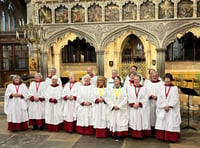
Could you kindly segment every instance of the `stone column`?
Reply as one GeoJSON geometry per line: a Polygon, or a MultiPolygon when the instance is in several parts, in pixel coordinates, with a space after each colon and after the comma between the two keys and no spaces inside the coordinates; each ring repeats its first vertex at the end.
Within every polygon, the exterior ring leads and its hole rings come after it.
{"type": "Polygon", "coordinates": [[[103,4],[102,9],[102,22],[105,22],[105,6],[103,4]]]}
{"type": "Polygon", "coordinates": [[[88,21],[88,7],[85,7],[85,23],[89,22],[88,21]]]}
{"type": "Polygon", "coordinates": [[[193,17],[196,18],[197,16],[197,0],[193,0],[193,17]]]}
{"type": "Polygon", "coordinates": [[[48,78],[48,54],[46,50],[45,52],[43,48],[40,53],[40,73],[42,74],[44,81],[46,78],[47,76],[48,78]]]}
{"type": "Polygon", "coordinates": [[[178,8],[178,2],[174,2],[174,18],[177,18],[178,8]]]}
{"type": "Polygon", "coordinates": [[[157,53],[157,60],[156,65],[157,63],[157,72],[159,73],[160,77],[162,77],[163,78],[165,74],[165,53],[166,49],[164,48],[158,48],[156,49],[157,53]]]}
{"type": "Polygon", "coordinates": [[[135,19],[140,20],[140,4],[138,4],[137,7],[137,18],[135,19]]]}
{"type": "Polygon", "coordinates": [[[56,69],[56,75],[59,76],[60,76],[60,54],[59,53],[55,53],[54,61],[54,65],[56,69]]]}
{"type": "MultiPolygon", "coordinates": [[[[71,8],[72,8],[70,4],[68,7],[68,23],[71,23],[71,8]]],[[[68,4],[69,4],[69,3],[68,2],[68,4]]]]}
{"type": "Polygon", "coordinates": [[[159,17],[159,3],[157,1],[155,4],[155,19],[158,19],[159,17]]]}
{"type": "Polygon", "coordinates": [[[96,51],[96,58],[97,66],[98,74],[100,75],[104,75],[104,51],[96,51]]]}

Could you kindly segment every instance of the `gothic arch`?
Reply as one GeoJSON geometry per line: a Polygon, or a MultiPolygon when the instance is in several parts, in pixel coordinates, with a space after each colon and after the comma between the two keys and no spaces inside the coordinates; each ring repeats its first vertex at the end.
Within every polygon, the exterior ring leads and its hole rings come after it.
{"type": "Polygon", "coordinates": [[[109,42],[113,41],[114,39],[114,37],[116,37],[120,36],[126,32],[130,32],[129,31],[133,34],[135,34],[139,39],[141,36],[145,36],[148,41],[150,41],[150,43],[152,43],[157,47],[159,47],[159,40],[151,33],[139,27],[133,26],[127,25],[129,26],[121,27],[123,28],[118,28],[114,30],[108,35],[103,39],[100,49],[103,50],[109,42]]]}
{"type": "Polygon", "coordinates": [[[60,39],[64,38],[67,33],[73,33],[77,35],[77,37],[81,38],[79,39],[85,38],[88,43],[95,48],[95,52],[96,51],[98,50],[96,41],[95,40],[95,39],[88,34],[82,31],[69,27],[67,28],[66,28],[62,30],[55,33],[47,39],[45,49],[46,50],[48,51],[48,48],[55,43],[56,43],[57,39],[60,38],[60,39]]]}
{"type": "MultiPolygon", "coordinates": [[[[165,48],[172,42],[177,38],[177,34],[181,34],[183,35],[188,32],[190,32],[188,31],[192,28],[198,28],[200,27],[200,23],[194,22],[186,24],[185,24],[179,27],[175,28],[169,32],[167,36],[163,39],[162,47],[165,48]]],[[[192,34],[196,35],[195,33],[192,34]]],[[[198,34],[199,35],[200,37],[200,34],[198,34]]]]}

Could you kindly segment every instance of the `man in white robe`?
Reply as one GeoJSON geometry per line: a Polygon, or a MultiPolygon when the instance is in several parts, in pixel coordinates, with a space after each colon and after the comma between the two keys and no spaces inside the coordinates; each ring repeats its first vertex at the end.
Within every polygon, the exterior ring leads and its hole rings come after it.
{"type": "Polygon", "coordinates": [[[129,129],[131,133],[132,137],[139,138],[143,138],[144,135],[149,135],[151,134],[151,130],[149,116],[150,115],[149,100],[146,90],[146,88],[141,85],[140,84],[140,76],[136,75],[134,78],[134,83],[133,87],[129,87],[127,90],[128,101],[129,105],[129,129]]]}
{"type": "Polygon", "coordinates": [[[76,115],[77,117],[76,105],[78,92],[81,84],[75,80],[75,76],[74,74],[70,74],[69,77],[69,81],[65,86],[63,90],[62,97],[64,101],[64,111],[63,109],[64,122],[63,127],[64,131],[68,132],[72,133],[71,132],[75,131],[76,125],[76,115]]]}
{"type": "Polygon", "coordinates": [[[101,76],[99,76],[97,80],[97,88],[95,88],[95,96],[92,100],[94,105],[94,112],[93,116],[94,122],[95,134],[96,138],[103,138],[107,137],[108,133],[108,128],[107,130],[108,124],[108,118],[107,120],[108,112],[108,105],[106,101],[107,101],[109,96],[109,91],[107,87],[106,89],[106,81],[105,77],[101,76]]]}
{"type": "MultiPolygon", "coordinates": [[[[114,77],[118,76],[118,70],[114,69],[112,71],[112,77],[107,80],[107,87],[109,88],[113,88],[115,84],[114,81],[114,77]]],[[[122,86],[124,82],[122,77],[120,77],[121,81],[122,86]]]]}
{"type": "Polygon", "coordinates": [[[155,134],[155,130],[156,116],[156,104],[158,96],[160,93],[159,91],[161,86],[164,84],[163,81],[159,80],[158,77],[159,79],[158,73],[153,73],[151,81],[149,81],[149,82],[145,84],[146,90],[147,88],[147,93],[149,97],[150,101],[150,121],[152,132],[152,134],[155,134]]]}
{"type": "Polygon", "coordinates": [[[124,86],[123,86],[127,93],[127,89],[128,90],[134,86],[134,78],[137,74],[135,72],[131,72],[129,75],[130,78],[129,81],[125,81],[124,86]]]}
{"type": "MultiPolygon", "coordinates": [[[[149,78],[147,79],[145,79],[144,84],[145,85],[146,85],[150,82],[151,82],[153,74],[157,73],[155,69],[149,69],[148,74],[149,74],[149,78]]],[[[159,75],[158,80],[162,81],[162,79],[159,75]]]]}
{"type": "Polygon", "coordinates": [[[35,81],[31,82],[29,88],[29,99],[30,101],[28,110],[29,118],[29,125],[31,125],[33,126],[33,130],[40,128],[40,130],[43,130],[45,123],[45,100],[44,96],[45,94],[46,86],[44,81],[42,81],[42,75],[40,73],[36,73],[35,76],[35,81]]]}
{"type": "Polygon", "coordinates": [[[84,85],[81,85],[78,92],[77,101],[77,122],[76,129],[77,133],[83,134],[86,135],[92,135],[94,134],[93,123],[93,110],[92,99],[96,98],[95,97],[94,94],[95,86],[90,83],[90,76],[88,75],[87,74],[84,78],[84,85]]]}
{"type": "Polygon", "coordinates": [[[180,127],[181,121],[180,108],[180,104],[178,92],[178,88],[172,84],[171,83],[172,79],[172,75],[168,73],[165,77],[165,85],[162,85],[160,91],[160,95],[158,96],[157,105],[157,111],[156,109],[157,116],[156,127],[155,125],[156,131],[156,138],[159,139],[170,142],[176,142],[179,140],[180,136],[180,127]]]}
{"type": "Polygon", "coordinates": [[[82,84],[85,84],[84,79],[85,76],[88,75],[90,76],[90,83],[95,86],[96,86],[97,81],[97,77],[93,72],[92,68],[91,67],[87,67],[87,74],[82,77],[82,84]]]}
{"type": "Polygon", "coordinates": [[[55,74],[52,78],[52,84],[48,86],[47,87],[45,94],[46,105],[45,106],[45,122],[47,126],[47,130],[50,131],[56,132],[62,129],[63,117],[63,112],[62,95],[62,86],[58,85],[57,80],[58,82],[58,78],[55,74]]]}
{"type": "Polygon", "coordinates": [[[13,77],[13,83],[9,84],[6,89],[5,93],[4,104],[4,111],[7,116],[8,126],[8,130],[15,131],[27,130],[28,128],[28,114],[27,110],[28,106],[27,102],[28,98],[28,90],[25,84],[23,84],[21,79],[20,76],[17,75],[13,77]]]}
{"type": "Polygon", "coordinates": [[[123,137],[128,135],[128,108],[127,95],[125,90],[121,85],[120,81],[121,81],[119,76],[116,76],[114,79],[115,83],[114,88],[112,88],[108,91],[110,91],[108,103],[109,107],[108,119],[110,132],[113,137],[123,137]]]}
{"type": "Polygon", "coordinates": [[[124,83],[128,82],[130,79],[129,74],[132,72],[136,73],[138,75],[140,75],[141,79],[140,84],[143,85],[143,76],[142,75],[137,73],[137,72],[138,67],[134,65],[134,66],[131,67],[130,72],[126,77],[125,82],[124,83]]]}
{"type": "MultiPolygon", "coordinates": [[[[50,71],[50,76],[46,78],[45,83],[46,83],[46,87],[52,84],[52,78],[55,74],[56,76],[56,68],[51,68],[50,71]]],[[[59,81],[57,83],[61,86],[62,86],[62,82],[59,76],[57,81],[59,81]]]]}

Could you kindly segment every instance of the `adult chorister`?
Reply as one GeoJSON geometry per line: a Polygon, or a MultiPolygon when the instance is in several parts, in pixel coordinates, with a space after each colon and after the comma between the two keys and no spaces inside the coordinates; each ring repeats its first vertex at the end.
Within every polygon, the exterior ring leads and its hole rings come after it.
{"type": "Polygon", "coordinates": [[[90,83],[91,79],[89,75],[86,75],[84,78],[84,84],[80,86],[78,93],[77,100],[77,106],[78,104],[77,113],[77,122],[76,129],[77,133],[88,135],[90,135],[94,134],[93,121],[93,109],[92,100],[95,96],[94,95],[95,86],[90,83]]]}
{"type": "Polygon", "coordinates": [[[71,133],[75,131],[76,125],[77,111],[76,109],[77,97],[80,85],[81,85],[81,83],[76,81],[74,73],[70,73],[69,76],[69,82],[65,85],[63,90],[62,97],[64,101],[63,103],[64,105],[63,112],[64,120],[63,127],[64,131],[69,132],[71,133]]]}
{"type": "Polygon", "coordinates": [[[160,91],[159,90],[160,94],[158,97],[157,102],[157,109],[156,114],[157,112],[157,118],[155,127],[156,131],[156,138],[166,141],[171,142],[177,142],[180,138],[180,127],[181,121],[180,108],[180,104],[178,92],[178,88],[171,83],[173,78],[172,79],[172,75],[169,73],[168,72],[165,76],[165,84],[161,86],[160,91]]]}
{"type": "Polygon", "coordinates": [[[42,75],[40,73],[36,73],[35,76],[35,81],[31,82],[29,88],[29,100],[30,100],[28,112],[29,116],[29,125],[31,125],[33,126],[33,130],[37,130],[39,128],[41,130],[45,129],[44,128],[45,122],[45,99],[44,95],[45,95],[46,86],[44,81],[42,81],[42,75]]]}
{"type": "Polygon", "coordinates": [[[13,78],[13,82],[7,86],[5,93],[4,104],[4,111],[7,116],[8,126],[8,130],[14,131],[18,131],[27,130],[28,128],[28,114],[27,110],[28,106],[27,102],[28,98],[28,90],[26,86],[22,81],[21,77],[19,75],[15,75],[13,78]]]}
{"type": "Polygon", "coordinates": [[[62,91],[62,86],[58,84],[58,78],[55,74],[52,78],[52,81],[51,85],[47,86],[45,94],[46,103],[45,108],[45,122],[47,126],[47,130],[51,132],[51,131],[56,132],[62,129],[63,119],[63,108],[62,91]]]}

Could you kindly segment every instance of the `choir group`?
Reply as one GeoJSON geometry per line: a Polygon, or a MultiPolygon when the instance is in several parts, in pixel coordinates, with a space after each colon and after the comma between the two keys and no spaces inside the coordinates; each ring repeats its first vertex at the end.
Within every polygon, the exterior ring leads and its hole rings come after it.
{"type": "Polygon", "coordinates": [[[126,78],[125,81],[119,76],[117,70],[112,70],[112,77],[106,81],[106,78],[102,76],[97,76],[93,74],[91,67],[88,67],[87,71],[87,75],[83,76],[82,82],[77,82],[73,73],[69,74],[69,81],[63,88],[61,80],[56,74],[56,69],[52,68],[50,76],[43,82],[41,73],[35,73],[35,81],[31,82],[29,89],[22,81],[19,75],[13,76],[13,83],[8,85],[5,94],[4,110],[7,116],[8,126],[8,130],[15,131],[25,130],[28,129],[28,124],[33,126],[33,130],[42,130],[45,128],[49,131],[56,132],[63,129],[64,131],[72,133],[76,131],[78,133],[88,135],[94,135],[98,138],[102,138],[110,135],[114,137],[123,137],[129,135],[136,138],[142,138],[155,133],[156,138],[166,141],[177,142],[180,137],[180,125],[181,121],[180,110],[180,106],[178,92],[178,88],[171,83],[172,79],[172,75],[167,73],[163,82],[156,71],[152,69],[149,72],[149,79],[143,80],[142,75],[137,74],[137,66],[132,66],[129,74],[126,78]]]}

